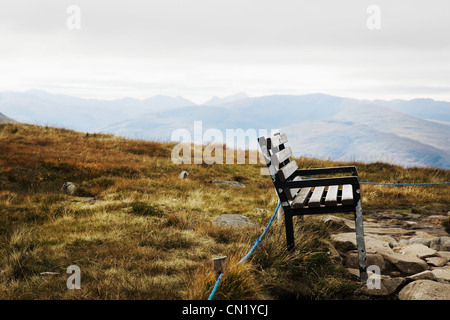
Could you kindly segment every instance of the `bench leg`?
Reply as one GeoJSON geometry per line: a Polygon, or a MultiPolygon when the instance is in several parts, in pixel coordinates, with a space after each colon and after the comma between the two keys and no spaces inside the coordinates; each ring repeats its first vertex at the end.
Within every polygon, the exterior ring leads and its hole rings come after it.
{"type": "Polygon", "coordinates": [[[289,211],[288,210],[284,210],[285,230],[286,234],[287,248],[290,253],[294,253],[295,249],[294,231],[293,224],[293,218],[289,211]]]}
{"type": "Polygon", "coordinates": [[[367,282],[368,274],[367,276],[366,255],[365,242],[364,238],[363,219],[362,212],[361,199],[359,199],[355,208],[355,218],[356,238],[358,254],[359,266],[360,275],[361,283],[364,284],[367,282]]]}

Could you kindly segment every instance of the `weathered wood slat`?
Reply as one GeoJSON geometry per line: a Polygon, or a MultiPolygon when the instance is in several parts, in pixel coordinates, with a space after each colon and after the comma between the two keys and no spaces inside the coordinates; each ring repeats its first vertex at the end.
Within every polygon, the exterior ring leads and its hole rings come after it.
{"type": "Polygon", "coordinates": [[[321,186],[317,187],[315,187],[308,204],[309,207],[319,207],[321,202],[322,197],[325,189],[325,187],[321,186]]]}
{"type": "Polygon", "coordinates": [[[353,190],[352,185],[346,184],[348,185],[343,185],[342,192],[342,200],[341,200],[343,205],[353,205],[353,190]]]}
{"type": "Polygon", "coordinates": [[[292,161],[280,169],[278,171],[278,175],[281,181],[284,181],[288,179],[298,168],[298,167],[295,161],[292,161]]]}
{"type": "Polygon", "coordinates": [[[302,188],[298,193],[291,204],[291,207],[294,208],[301,208],[305,205],[308,198],[311,193],[311,189],[313,188],[307,187],[306,188],[302,188]]]}
{"type": "Polygon", "coordinates": [[[285,133],[278,135],[274,135],[273,137],[266,139],[269,141],[270,138],[270,144],[269,142],[268,146],[271,150],[278,146],[287,142],[287,137],[285,133]]]}
{"type": "Polygon", "coordinates": [[[288,147],[276,153],[275,153],[271,156],[272,162],[273,163],[274,163],[277,165],[288,159],[292,156],[292,152],[290,147],[288,147]]]}
{"type": "MultiPolygon", "coordinates": [[[[289,200],[292,200],[300,189],[301,188],[292,188],[294,189],[286,188],[288,189],[284,189],[285,193],[289,200]]],[[[301,180],[301,178],[300,176],[296,176],[292,181],[297,181],[301,180]]]]}
{"type": "Polygon", "coordinates": [[[331,185],[333,186],[329,186],[327,190],[327,194],[325,198],[325,205],[328,206],[336,206],[337,204],[338,187],[340,187],[337,185],[331,185]]]}

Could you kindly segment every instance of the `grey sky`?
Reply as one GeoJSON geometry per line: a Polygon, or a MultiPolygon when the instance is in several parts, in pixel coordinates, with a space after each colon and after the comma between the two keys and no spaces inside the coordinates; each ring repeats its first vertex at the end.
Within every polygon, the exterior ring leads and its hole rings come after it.
{"type": "Polygon", "coordinates": [[[158,94],[181,95],[196,102],[203,102],[213,95],[223,96],[243,91],[252,96],[271,94],[300,94],[320,92],[357,98],[380,98],[384,99],[426,97],[450,101],[450,0],[411,1],[323,0],[310,1],[292,0],[131,0],[125,1],[49,0],[31,1],[3,1],[0,5],[0,90],[25,90],[33,88],[81,96],[111,99],[129,96],[144,98],[158,94]],[[65,24],[70,15],[66,12],[68,5],[77,5],[81,11],[81,30],[69,30],[65,24]],[[377,5],[381,11],[381,29],[369,30],[365,23],[370,15],[366,11],[369,5],[377,5]]]}

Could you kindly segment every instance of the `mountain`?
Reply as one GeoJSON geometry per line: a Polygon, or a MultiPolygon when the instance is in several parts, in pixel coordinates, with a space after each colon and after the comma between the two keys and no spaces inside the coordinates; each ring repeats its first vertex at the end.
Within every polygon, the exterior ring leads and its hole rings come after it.
{"type": "Polygon", "coordinates": [[[110,133],[131,138],[165,141],[171,140],[173,132],[178,129],[187,129],[193,135],[195,121],[201,121],[203,133],[208,129],[218,129],[224,137],[227,129],[255,130],[258,136],[260,130],[280,129],[288,134],[291,148],[298,156],[305,155],[347,161],[383,161],[408,166],[430,166],[450,168],[450,121],[450,103],[428,99],[400,100],[358,100],[321,94],[295,95],[273,95],[257,97],[249,97],[243,93],[228,97],[210,99],[207,104],[197,105],[179,96],[175,97],[157,96],[142,100],[127,98],[109,101],[50,94],[42,91],[31,90],[23,93],[4,92],[0,93],[0,111],[21,122],[58,126],[85,132],[97,132],[110,133]]]}
{"type": "Polygon", "coordinates": [[[0,123],[12,123],[16,122],[16,121],[6,116],[2,113],[0,111],[0,123]]]}
{"type": "Polygon", "coordinates": [[[143,100],[128,98],[113,100],[84,99],[66,95],[52,94],[38,90],[29,90],[25,92],[0,92],[0,111],[4,112],[18,121],[26,123],[45,125],[51,125],[86,132],[95,132],[101,127],[149,112],[179,108],[195,104],[181,97],[156,96],[143,100]]]}
{"type": "Polygon", "coordinates": [[[219,105],[245,99],[249,98],[244,92],[240,92],[240,93],[222,98],[220,98],[216,96],[213,97],[209,100],[202,104],[205,105],[219,105]]]}

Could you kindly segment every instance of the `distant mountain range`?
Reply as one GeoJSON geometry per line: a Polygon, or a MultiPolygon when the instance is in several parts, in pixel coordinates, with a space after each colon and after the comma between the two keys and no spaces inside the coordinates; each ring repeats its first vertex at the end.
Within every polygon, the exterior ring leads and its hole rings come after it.
{"type": "Polygon", "coordinates": [[[1,113],[0,114],[0,123],[12,123],[16,122],[16,121],[8,117],[1,113]]]}
{"type": "Polygon", "coordinates": [[[45,125],[52,125],[87,132],[100,132],[111,133],[131,138],[169,141],[174,130],[184,128],[193,131],[194,121],[202,120],[203,130],[210,128],[220,129],[224,134],[226,129],[278,129],[287,133],[291,148],[297,156],[303,155],[347,161],[382,161],[407,166],[425,166],[450,168],[450,102],[429,99],[399,100],[357,100],[321,94],[298,95],[274,95],[258,97],[249,97],[244,93],[222,98],[215,97],[200,105],[180,97],[157,96],[142,100],[127,98],[111,101],[79,98],[63,95],[56,95],[36,90],[30,90],[22,93],[12,92],[0,92],[0,111],[17,121],[45,125]]]}

